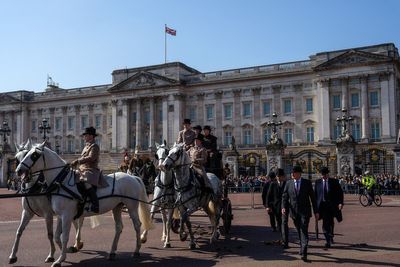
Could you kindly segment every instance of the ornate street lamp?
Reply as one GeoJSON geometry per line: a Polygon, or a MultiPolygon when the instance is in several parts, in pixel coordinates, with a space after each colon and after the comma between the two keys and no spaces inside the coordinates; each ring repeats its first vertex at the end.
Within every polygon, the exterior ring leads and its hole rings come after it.
{"type": "Polygon", "coordinates": [[[275,138],[277,138],[277,127],[283,124],[282,121],[278,121],[277,118],[278,116],[276,112],[273,112],[272,116],[272,120],[267,122],[267,126],[271,127],[272,129],[271,140],[275,138]]]}
{"type": "Polygon", "coordinates": [[[348,131],[350,122],[353,121],[353,117],[347,115],[347,110],[348,109],[344,108],[342,110],[342,116],[337,117],[336,121],[340,124],[342,129],[341,133],[341,137],[345,137],[343,136],[349,135],[349,133],[348,131]]]}
{"type": "Polygon", "coordinates": [[[0,134],[3,135],[3,144],[4,146],[7,142],[7,136],[9,136],[11,131],[11,130],[8,125],[8,122],[5,120],[4,119],[2,126],[2,128],[0,128],[0,134]]]}
{"type": "Polygon", "coordinates": [[[47,140],[46,133],[49,134],[50,132],[51,127],[50,126],[48,123],[47,119],[43,119],[38,128],[39,128],[41,134],[42,132],[43,134],[43,139],[45,142],[46,138],[47,140]]]}

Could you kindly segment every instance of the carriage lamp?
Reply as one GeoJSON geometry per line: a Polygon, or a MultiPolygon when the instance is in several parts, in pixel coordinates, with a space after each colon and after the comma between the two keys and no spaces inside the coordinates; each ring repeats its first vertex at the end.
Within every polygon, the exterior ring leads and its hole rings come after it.
{"type": "Polygon", "coordinates": [[[2,126],[2,128],[0,128],[0,134],[3,135],[3,144],[6,144],[7,142],[7,136],[9,136],[11,131],[11,130],[8,125],[8,122],[5,120],[4,119],[2,126]]]}
{"type": "Polygon", "coordinates": [[[49,134],[50,132],[51,127],[50,126],[48,123],[47,119],[43,119],[38,128],[39,128],[41,134],[42,132],[43,134],[43,140],[47,140],[46,133],[49,134]]]}

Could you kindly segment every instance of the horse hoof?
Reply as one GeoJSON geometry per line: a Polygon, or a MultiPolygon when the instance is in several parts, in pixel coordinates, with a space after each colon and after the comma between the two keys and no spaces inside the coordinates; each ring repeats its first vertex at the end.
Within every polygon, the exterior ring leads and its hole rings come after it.
{"type": "Polygon", "coordinates": [[[141,243],[143,244],[147,242],[147,238],[141,238],[141,243]]]}
{"type": "Polygon", "coordinates": [[[184,232],[180,235],[180,240],[182,241],[186,241],[187,239],[187,234],[188,233],[184,232]]]}
{"type": "Polygon", "coordinates": [[[17,262],[17,257],[13,257],[15,258],[10,258],[9,260],[9,264],[13,264],[17,262]]]}
{"type": "Polygon", "coordinates": [[[169,243],[167,244],[166,245],[165,243],[164,248],[171,248],[171,244],[169,243]]]}
{"type": "Polygon", "coordinates": [[[73,246],[67,248],[67,253],[77,253],[78,252],[78,248],[77,248],[73,246]]]}
{"type": "Polygon", "coordinates": [[[138,252],[134,252],[133,257],[135,258],[139,258],[140,257],[140,253],[138,252]]]}
{"type": "Polygon", "coordinates": [[[47,259],[46,257],[45,263],[48,263],[53,262],[56,260],[52,257],[48,257],[47,259]]]}
{"type": "Polygon", "coordinates": [[[196,245],[194,244],[190,244],[189,248],[192,250],[194,250],[196,247],[196,245]]]}
{"type": "Polygon", "coordinates": [[[108,258],[109,261],[114,261],[116,257],[116,254],[114,253],[110,253],[109,257],[108,258]]]}

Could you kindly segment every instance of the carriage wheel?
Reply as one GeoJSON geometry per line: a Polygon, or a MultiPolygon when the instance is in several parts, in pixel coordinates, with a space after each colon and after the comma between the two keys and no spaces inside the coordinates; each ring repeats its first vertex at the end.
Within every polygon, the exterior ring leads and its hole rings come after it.
{"type": "Polygon", "coordinates": [[[229,199],[224,199],[226,200],[223,200],[222,214],[221,217],[223,221],[223,234],[225,235],[229,234],[230,231],[233,218],[232,209],[231,203],[229,199]]]}
{"type": "Polygon", "coordinates": [[[381,206],[382,202],[382,199],[380,195],[376,195],[375,194],[374,201],[376,205],[377,206],[381,206]]]}
{"type": "Polygon", "coordinates": [[[180,219],[172,219],[171,230],[176,234],[178,234],[179,233],[180,219]]]}
{"type": "Polygon", "coordinates": [[[368,196],[365,194],[361,194],[359,198],[360,204],[365,207],[368,206],[369,201],[368,200],[368,196]]]}

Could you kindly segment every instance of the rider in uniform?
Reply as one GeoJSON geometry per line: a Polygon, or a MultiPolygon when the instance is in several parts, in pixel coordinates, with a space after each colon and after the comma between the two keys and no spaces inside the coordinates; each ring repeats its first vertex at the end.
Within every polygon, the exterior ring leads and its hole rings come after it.
{"type": "Polygon", "coordinates": [[[178,136],[177,143],[184,143],[186,151],[187,150],[189,150],[194,144],[194,139],[196,135],[195,131],[191,129],[191,123],[190,119],[184,119],[183,125],[184,127],[185,128],[181,131],[180,131],[178,136]]]}
{"type": "Polygon", "coordinates": [[[194,146],[189,149],[188,153],[192,161],[192,167],[196,172],[202,176],[204,184],[203,185],[205,189],[205,191],[207,191],[212,194],[213,194],[213,190],[205,170],[204,165],[206,163],[207,157],[207,152],[205,148],[204,148],[202,144],[203,140],[203,135],[197,135],[195,138],[194,146]]]}
{"type": "Polygon", "coordinates": [[[99,213],[99,202],[96,193],[96,189],[99,187],[104,187],[108,186],[98,166],[100,150],[99,146],[95,143],[96,131],[95,127],[88,127],[82,135],[85,141],[85,146],[81,154],[81,157],[71,162],[70,165],[73,167],[78,165],[80,175],[79,179],[83,184],[90,198],[92,204],[91,207],[91,211],[95,213],[99,213]]]}
{"type": "Polygon", "coordinates": [[[368,205],[371,205],[373,202],[375,197],[375,193],[374,191],[376,186],[376,182],[375,178],[371,175],[370,171],[366,171],[362,179],[362,185],[365,186],[366,189],[369,197],[368,201],[368,205]]]}

